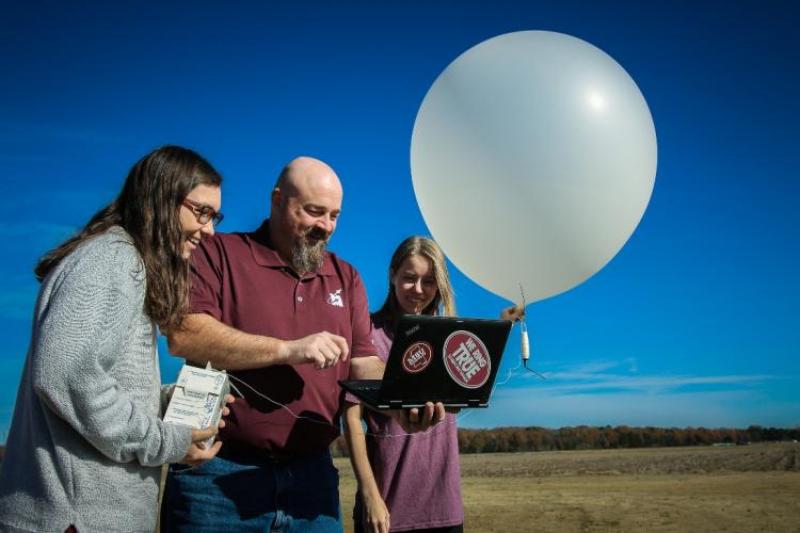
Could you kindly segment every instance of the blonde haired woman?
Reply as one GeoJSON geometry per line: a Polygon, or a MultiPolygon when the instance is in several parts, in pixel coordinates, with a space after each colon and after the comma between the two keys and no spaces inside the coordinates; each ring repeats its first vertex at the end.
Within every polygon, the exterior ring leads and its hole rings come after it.
{"type": "MultiPolygon", "coordinates": [[[[425,432],[409,434],[393,419],[362,407],[355,397],[346,395],[345,434],[358,484],[358,490],[353,515],[355,532],[421,531],[433,533],[463,533],[464,511],[461,495],[459,454],[456,417],[447,413],[445,421],[425,432]],[[368,434],[363,433],[362,419],[366,419],[368,434]]],[[[413,236],[403,241],[396,249],[390,261],[388,294],[381,308],[371,316],[373,325],[372,342],[384,363],[389,355],[396,320],[403,314],[454,316],[456,312],[453,292],[443,250],[433,241],[425,237],[413,236]]],[[[501,320],[519,320],[525,312],[515,306],[502,310],[501,320]]]]}
{"type": "MultiPolygon", "coordinates": [[[[354,515],[355,531],[395,531],[428,530],[454,532],[463,530],[464,511],[461,498],[457,432],[455,416],[448,413],[444,422],[426,432],[407,435],[401,426],[390,418],[365,409],[358,403],[348,403],[345,416],[345,433],[358,483],[354,515]],[[367,419],[368,435],[363,432],[362,418],[367,419]]],[[[454,297],[443,252],[437,244],[428,238],[415,236],[404,240],[393,254],[389,268],[389,289],[384,304],[373,316],[373,343],[380,357],[386,362],[391,347],[395,321],[402,314],[455,315],[454,297]]]]}

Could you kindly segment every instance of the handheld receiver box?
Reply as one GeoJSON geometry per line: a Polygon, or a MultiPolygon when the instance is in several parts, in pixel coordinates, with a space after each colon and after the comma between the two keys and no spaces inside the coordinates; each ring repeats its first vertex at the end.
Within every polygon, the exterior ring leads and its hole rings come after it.
{"type": "MultiPolygon", "coordinates": [[[[215,426],[219,423],[226,396],[229,392],[230,386],[226,372],[215,370],[208,364],[205,369],[184,364],[181,370],[163,420],[167,422],[189,426],[196,429],[200,429],[215,426]]],[[[205,443],[208,447],[215,441],[213,436],[205,443]]]]}

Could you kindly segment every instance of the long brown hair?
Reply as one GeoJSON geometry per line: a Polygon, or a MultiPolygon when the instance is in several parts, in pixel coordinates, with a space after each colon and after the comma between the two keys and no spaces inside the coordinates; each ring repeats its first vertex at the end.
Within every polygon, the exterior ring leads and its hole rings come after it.
{"type": "Polygon", "coordinates": [[[126,230],[141,257],[146,274],[145,309],[150,318],[166,331],[179,325],[186,313],[189,291],[189,263],[181,256],[182,234],[179,217],[179,207],[188,194],[198,185],[220,186],[223,178],[205,159],[192,150],[177,146],[165,146],[148,153],[132,167],[118,196],[112,203],[98,211],[80,232],[44,255],[39,261],[34,271],[38,280],[42,281],[53,268],[83,242],[113,226],[120,226],[126,230]]]}
{"type": "Polygon", "coordinates": [[[395,291],[392,278],[408,256],[417,255],[428,259],[432,265],[437,286],[437,293],[433,300],[420,314],[454,316],[456,312],[454,294],[451,284],[444,254],[440,247],[431,239],[420,236],[412,236],[400,243],[391,258],[388,275],[389,279],[388,294],[381,308],[373,315],[391,331],[395,321],[402,312],[395,291]]]}

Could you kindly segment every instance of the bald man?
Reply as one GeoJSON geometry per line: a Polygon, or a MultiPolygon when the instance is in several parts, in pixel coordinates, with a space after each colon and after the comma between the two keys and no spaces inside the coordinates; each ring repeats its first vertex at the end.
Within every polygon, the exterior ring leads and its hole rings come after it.
{"type": "MultiPolygon", "coordinates": [[[[338,435],[342,395],[337,380],[381,376],[383,367],[370,340],[370,323],[365,288],[355,268],[325,249],[340,216],[343,193],[341,183],[332,168],[320,160],[302,156],[289,163],[280,174],[270,198],[271,215],[255,233],[219,233],[201,242],[194,254],[190,311],[181,330],[168,332],[170,351],[194,363],[227,370],[243,398],[236,402],[220,437],[224,444],[217,458],[196,469],[181,471],[173,467],[168,477],[162,517],[163,531],[297,531],[342,531],[338,495],[338,478],[328,447],[338,435]]],[[[441,404],[409,415],[419,430],[445,418],[441,404]]]]}

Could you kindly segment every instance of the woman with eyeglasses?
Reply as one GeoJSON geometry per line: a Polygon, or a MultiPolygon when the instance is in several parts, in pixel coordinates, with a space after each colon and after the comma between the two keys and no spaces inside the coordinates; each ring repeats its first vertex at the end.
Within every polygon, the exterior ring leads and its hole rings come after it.
{"type": "Polygon", "coordinates": [[[161,421],[161,388],[157,349],[157,332],[179,327],[186,312],[190,255],[203,237],[211,234],[222,216],[219,212],[221,176],[199,154],[179,146],[166,146],[149,153],[133,166],[117,199],[96,213],[80,232],[43,256],[34,271],[41,284],[34,315],[31,342],[25,363],[0,478],[0,531],[153,531],[156,521],[160,465],[172,462],[198,464],[215,456],[222,442],[207,448],[201,443],[216,433],[217,428],[198,430],[161,421]]]}

